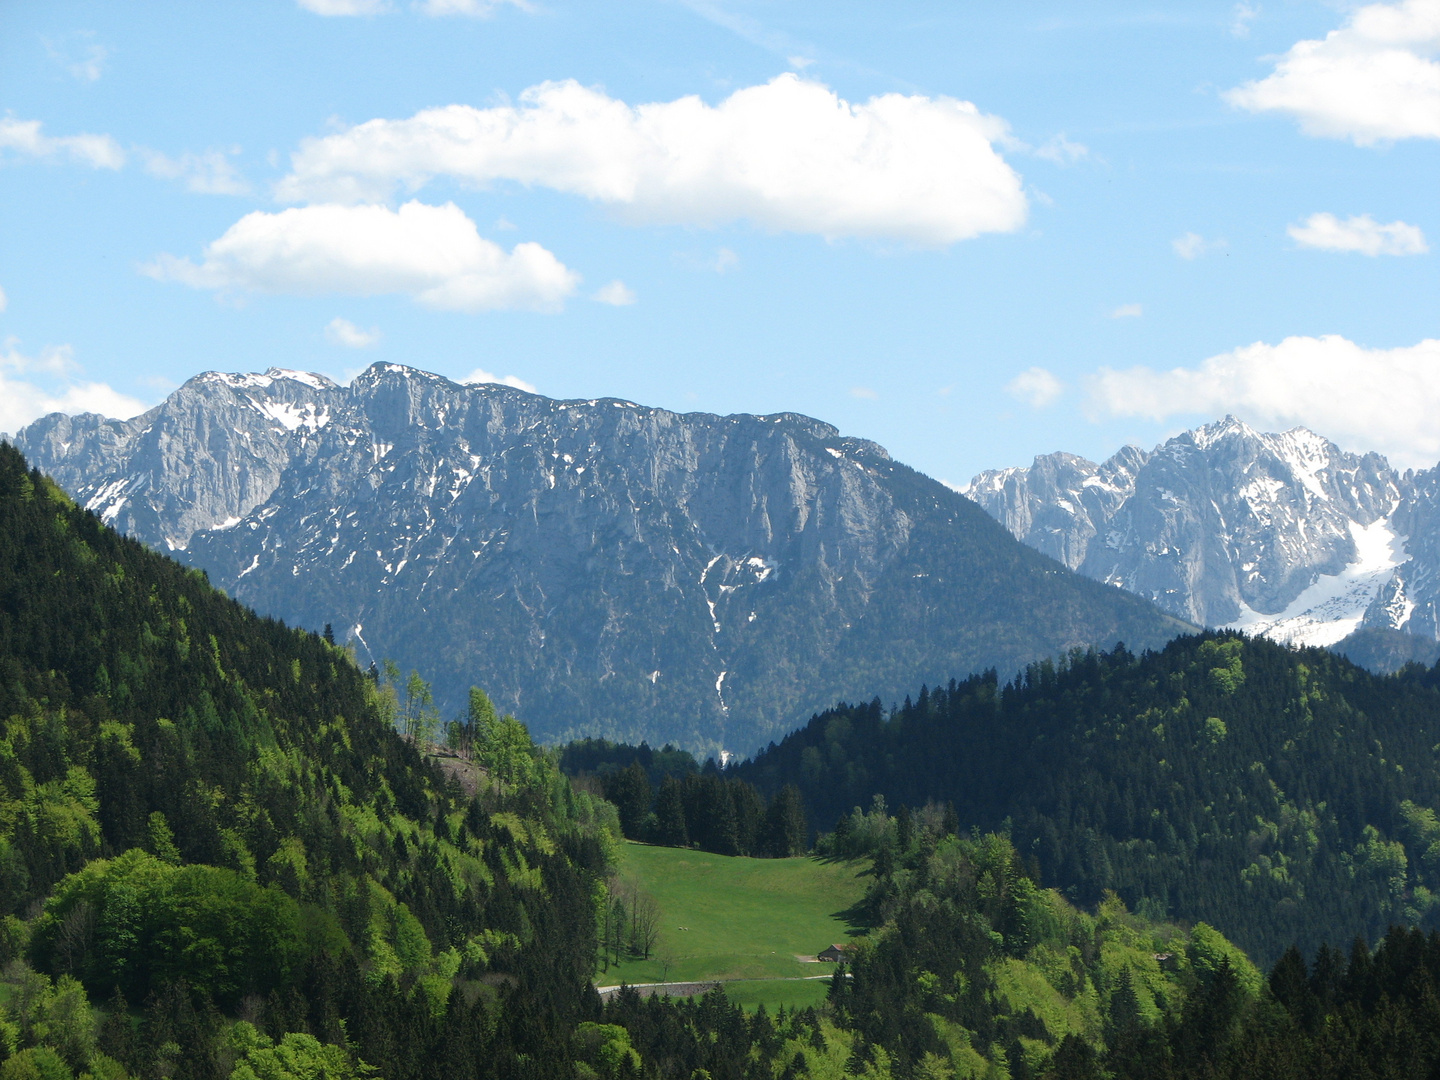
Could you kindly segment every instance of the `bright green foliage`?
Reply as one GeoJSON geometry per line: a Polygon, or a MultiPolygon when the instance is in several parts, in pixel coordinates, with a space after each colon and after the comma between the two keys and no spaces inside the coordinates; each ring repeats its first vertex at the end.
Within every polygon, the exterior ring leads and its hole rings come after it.
{"type": "Polygon", "coordinates": [[[61,1055],[49,1047],[41,1046],[23,1050],[0,1065],[0,1080],[73,1080],[74,1073],[61,1055]]]}
{"type": "Polygon", "coordinates": [[[260,1033],[249,1023],[242,1021],[235,1024],[230,1035],[230,1042],[239,1056],[229,1080],[359,1080],[375,1072],[370,1066],[355,1060],[344,1047],[322,1043],[311,1035],[303,1033],[286,1033],[278,1043],[260,1033]]]}
{"type": "Polygon", "coordinates": [[[577,1069],[577,1080],[593,1080],[596,1076],[602,1080],[620,1080],[624,1077],[638,1075],[642,1066],[641,1056],[632,1048],[628,1031],[622,1025],[602,1024],[586,1021],[577,1026],[575,1037],[578,1061],[581,1067],[577,1069]]]}
{"type": "Polygon", "coordinates": [[[32,932],[35,955],[81,978],[97,992],[106,996],[118,987],[129,1000],[144,1000],[156,987],[183,977],[222,1004],[233,1004],[246,993],[264,994],[292,984],[307,957],[326,951],[340,953],[346,941],[334,916],[300,904],[275,885],[263,888],[228,869],[201,865],[177,867],[136,848],[113,860],[97,860],[61,883],[32,932]],[[83,917],[94,929],[86,936],[73,935],[69,928],[83,917]]]}

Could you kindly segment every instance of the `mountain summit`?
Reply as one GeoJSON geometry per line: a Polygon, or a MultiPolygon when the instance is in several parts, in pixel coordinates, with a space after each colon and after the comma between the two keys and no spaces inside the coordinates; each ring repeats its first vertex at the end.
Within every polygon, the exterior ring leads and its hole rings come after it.
{"type": "Polygon", "coordinates": [[[1241,628],[1295,644],[1334,645],[1356,631],[1404,631],[1432,641],[1440,637],[1440,470],[1399,473],[1380,454],[1351,454],[1304,427],[1273,435],[1259,432],[1231,416],[1219,421],[1176,436],[1150,452],[1128,445],[1101,465],[1064,452],[1037,457],[1031,466],[982,472],[963,490],[1019,538],[1087,576],[1137,593],[1177,616],[1203,625],[1241,628]]]}
{"type": "Polygon", "coordinates": [[[897,698],[922,681],[934,683],[993,665],[1008,674],[1029,660],[1092,644],[1158,645],[1186,626],[1131,595],[1082,578],[1015,541],[973,502],[895,461],[880,447],[805,416],[680,414],[614,399],[560,401],[496,384],[462,385],[413,368],[377,363],[345,388],[319,376],[273,369],[262,375],[201,374],[133,421],[48,415],[17,435],[18,448],[108,523],[206,570],[217,585],[261,611],[313,629],[329,623],[367,659],[389,657],[432,678],[442,709],[456,710],[473,682],[547,738],[583,733],[747,752],[838,699],[897,698]]]}

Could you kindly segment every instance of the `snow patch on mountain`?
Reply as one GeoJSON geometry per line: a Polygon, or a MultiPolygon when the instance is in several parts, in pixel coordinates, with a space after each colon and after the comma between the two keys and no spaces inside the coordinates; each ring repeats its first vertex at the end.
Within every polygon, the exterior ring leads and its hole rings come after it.
{"type": "Polygon", "coordinates": [[[1226,626],[1289,644],[1311,646],[1331,646],[1360,628],[1367,611],[1382,589],[1393,578],[1395,569],[1409,558],[1405,551],[1405,538],[1395,535],[1388,517],[1365,526],[1349,522],[1358,557],[1338,574],[1320,576],[1279,613],[1264,614],[1242,604],[1241,616],[1226,626]]]}

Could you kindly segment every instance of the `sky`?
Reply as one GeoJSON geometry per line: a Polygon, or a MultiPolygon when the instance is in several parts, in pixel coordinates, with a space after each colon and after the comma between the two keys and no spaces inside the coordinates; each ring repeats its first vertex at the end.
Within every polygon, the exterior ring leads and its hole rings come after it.
{"type": "Polygon", "coordinates": [[[1381,451],[1402,468],[1434,466],[1440,446],[1440,0],[1352,5],[1301,0],[1048,3],[731,0],[260,0],[141,4],[0,0],[0,430],[10,431],[51,410],[133,416],[199,372],[295,368],[346,380],[376,361],[408,364],[458,379],[506,382],[562,399],[612,396],[680,411],[812,414],[951,484],[1058,449],[1101,460],[1127,442],[1145,446],[1230,412],[1266,431],[1305,424],[1348,449],[1381,451]]]}

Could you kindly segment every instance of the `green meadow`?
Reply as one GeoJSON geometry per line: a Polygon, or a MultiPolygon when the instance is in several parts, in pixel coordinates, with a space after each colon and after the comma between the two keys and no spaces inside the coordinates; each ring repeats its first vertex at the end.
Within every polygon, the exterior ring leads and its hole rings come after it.
{"type": "MultiPolygon", "coordinates": [[[[625,843],[620,857],[620,876],[633,879],[659,901],[661,930],[651,959],[613,964],[595,977],[598,984],[750,979],[769,980],[828,974],[833,966],[798,961],[797,955],[813,955],[831,943],[846,943],[860,928],[848,924],[843,913],[863,897],[868,880],[859,876],[867,864],[806,858],[774,859],[727,857],[691,850],[625,843]]],[[[761,983],[733,987],[732,998],[762,994],[755,1001],[811,1004],[824,995],[825,982],[788,984],[761,983]]]]}

